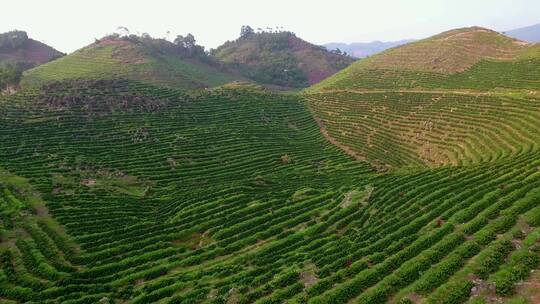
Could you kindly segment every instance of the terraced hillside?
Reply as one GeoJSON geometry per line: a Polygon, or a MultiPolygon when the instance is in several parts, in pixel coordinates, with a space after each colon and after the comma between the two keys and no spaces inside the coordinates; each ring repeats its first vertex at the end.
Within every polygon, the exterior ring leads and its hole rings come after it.
{"type": "Polygon", "coordinates": [[[409,92],[342,92],[311,94],[306,97],[321,126],[331,138],[350,149],[359,157],[382,169],[414,166],[464,165],[501,159],[538,150],[540,141],[540,95],[495,93],[452,93],[423,91],[409,92]]]}
{"type": "MultiPolygon", "coordinates": [[[[357,161],[326,140],[299,96],[268,93],[257,87],[239,85],[188,94],[179,91],[126,80],[57,82],[38,89],[25,90],[0,100],[0,188],[1,223],[0,246],[0,302],[79,303],[405,303],[461,303],[466,301],[509,300],[514,292],[527,298],[530,294],[516,283],[529,277],[530,271],[538,266],[540,230],[540,151],[532,148],[484,163],[378,174],[367,163],[357,161]]],[[[508,101],[515,115],[526,117],[531,103],[520,99],[508,101]]],[[[518,122],[500,122],[513,130],[518,122]]],[[[490,102],[477,100],[480,107],[490,102]]],[[[533,148],[539,142],[531,137],[533,148]]]]}
{"type": "Polygon", "coordinates": [[[311,92],[339,90],[408,89],[471,89],[482,90],[500,88],[527,89],[535,89],[539,88],[540,62],[540,47],[507,37],[487,29],[474,27],[449,31],[429,38],[391,49],[366,59],[360,60],[331,77],[310,88],[311,92]]]}
{"type": "MultiPolygon", "coordinates": [[[[233,255],[249,256],[276,245],[278,241],[314,224],[313,219],[327,209],[337,211],[342,193],[352,186],[352,181],[370,171],[368,166],[356,162],[325,141],[306,108],[294,97],[281,97],[252,90],[224,89],[194,97],[175,91],[122,81],[100,81],[53,84],[38,91],[29,91],[12,96],[2,104],[0,161],[7,171],[29,181],[47,203],[48,211],[62,226],[69,238],[36,215],[36,223],[23,224],[13,219],[13,227],[1,220],[8,239],[2,239],[3,250],[1,298],[25,301],[96,301],[104,297],[145,302],[149,299],[206,296],[208,288],[223,289],[227,285],[211,278],[207,283],[194,277],[179,285],[178,276],[202,275],[207,269],[225,274],[242,265],[232,259],[233,255]],[[24,243],[15,241],[17,235],[29,235],[24,243]]],[[[277,270],[267,265],[258,274],[273,275],[277,270]]],[[[252,270],[250,265],[242,271],[246,274],[252,270]]],[[[14,204],[8,197],[3,199],[9,205],[14,204]]]]}
{"type": "Polygon", "coordinates": [[[26,73],[24,89],[0,99],[0,303],[213,303],[218,304],[335,303],[538,303],[540,278],[540,110],[538,48],[477,27],[452,31],[354,63],[350,68],[299,95],[270,93],[259,86],[240,82],[205,90],[184,90],[219,85],[235,78],[219,73],[223,67],[203,56],[202,48],[185,41],[175,44],[147,37],[109,37],[75,53],[26,73]]]}
{"type": "Polygon", "coordinates": [[[38,86],[52,82],[63,80],[84,79],[109,79],[124,78],[186,89],[212,87],[221,85],[242,78],[233,74],[212,58],[207,56],[201,47],[192,43],[187,46],[175,44],[163,39],[156,39],[144,36],[140,37],[136,36],[121,37],[112,35],[101,39],[92,44],[62,58],[26,72],[22,80],[23,87],[38,86]]]}
{"type": "Polygon", "coordinates": [[[382,170],[390,168],[470,164],[504,158],[538,150],[540,103],[540,46],[527,44],[486,29],[478,28],[467,28],[446,32],[424,40],[393,49],[367,59],[358,61],[343,71],[308,89],[304,95],[319,123],[328,138],[360,159],[366,160],[382,170]]]}

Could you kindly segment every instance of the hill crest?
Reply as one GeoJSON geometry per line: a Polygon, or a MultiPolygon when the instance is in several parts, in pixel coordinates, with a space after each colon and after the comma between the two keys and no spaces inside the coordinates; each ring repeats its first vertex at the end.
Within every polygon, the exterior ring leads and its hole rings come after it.
{"type": "Polygon", "coordinates": [[[510,60],[516,57],[518,53],[527,47],[528,43],[511,38],[491,30],[479,27],[471,27],[447,31],[429,38],[394,48],[365,60],[363,63],[373,68],[393,68],[444,73],[454,73],[464,71],[482,59],[510,60]]]}
{"type": "Polygon", "coordinates": [[[344,70],[312,87],[307,91],[314,92],[321,90],[374,89],[395,89],[456,88],[482,89],[499,87],[520,88],[534,88],[536,81],[531,71],[539,70],[540,66],[536,62],[540,55],[535,46],[526,42],[511,38],[491,30],[479,27],[472,27],[452,30],[415,42],[390,49],[368,58],[359,60],[344,70]],[[508,82],[508,78],[512,78],[512,83],[508,82]]]}
{"type": "Polygon", "coordinates": [[[40,65],[65,55],[61,52],[39,41],[29,38],[27,33],[24,31],[18,31],[16,30],[0,34],[0,62],[4,63],[8,62],[13,63],[22,62],[27,64],[40,65]]]}
{"type": "Polygon", "coordinates": [[[164,39],[156,39],[146,35],[140,36],[132,35],[128,36],[110,35],[98,40],[91,44],[61,59],[28,71],[23,77],[23,84],[29,86],[38,85],[56,81],[81,78],[106,79],[117,78],[123,78],[168,86],[174,86],[187,89],[211,87],[221,85],[240,78],[204,52],[204,48],[196,44],[192,35],[188,42],[179,40],[174,43],[164,39]]]}
{"type": "Polygon", "coordinates": [[[27,32],[16,30],[0,34],[0,89],[9,92],[13,92],[18,85],[23,71],[53,60],[60,57],[64,56],[64,54],[45,44],[36,40],[29,38],[27,32]]]}
{"type": "Polygon", "coordinates": [[[323,47],[312,44],[298,37],[292,32],[249,32],[234,41],[229,41],[212,51],[213,56],[240,70],[243,75],[258,82],[290,87],[303,87],[317,83],[347,66],[355,60],[353,58],[327,50],[323,47]]]}

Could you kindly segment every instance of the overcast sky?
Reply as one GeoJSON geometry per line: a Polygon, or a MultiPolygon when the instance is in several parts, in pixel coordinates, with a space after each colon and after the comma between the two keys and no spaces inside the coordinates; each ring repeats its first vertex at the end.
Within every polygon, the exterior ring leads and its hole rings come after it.
{"type": "Polygon", "coordinates": [[[0,32],[16,29],[26,30],[31,37],[44,42],[64,52],[71,52],[88,44],[97,38],[113,32],[120,26],[125,26],[133,33],[148,33],[156,37],[165,37],[168,30],[171,38],[179,34],[193,33],[199,43],[209,48],[215,47],[227,40],[236,39],[241,25],[248,24],[254,28],[282,26],[308,41],[318,44],[330,42],[366,42],[376,40],[384,41],[426,37],[453,28],[478,25],[501,31],[540,23],[540,0],[329,0],[217,0],[213,1],[201,0],[154,0],[148,1],[104,0],[79,1],[75,0],[18,0],[1,3],[0,32]]]}

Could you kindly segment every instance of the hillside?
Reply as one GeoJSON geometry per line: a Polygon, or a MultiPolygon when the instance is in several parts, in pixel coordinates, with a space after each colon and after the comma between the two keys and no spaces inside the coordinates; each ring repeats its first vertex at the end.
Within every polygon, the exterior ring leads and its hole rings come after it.
{"type": "Polygon", "coordinates": [[[323,45],[329,50],[339,50],[346,53],[355,58],[362,58],[371,56],[381,52],[388,49],[409,43],[416,41],[412,39],[405,39],[407,40],[391,41],[377,41],[369,42],[347,43],[328,43],[323,45]]]}
{"type": "Polygon", "coordinates": [[[321,126],[333,140],[363,159],[383,170],[392,168],[471,164],[505,158],[538,150],[538,123],[540,109],[538,89],[540,85],[540,48],[536,45],[529,45],[488,30],[479,28],[469,28],[449,31],[427,39],[396,48],[357,62],[338,74],[307,90],[306,97],[321,126]]]}
{"type": "Polygon", "coordinates": [[[94,43],[58,60],[28,71],[24,73],[22,84],[26,86],[34,86],[61,80],[84,78],[89,79],[106,79],[123,78],[182,88],[203,88],[217,86],[242,78],[233,74],[212,58],[205,54],[203,49],[192,41],[187,45],[173,43],[163,39],[155,39],[148,36],[135,36],[121,37],[113,35],[98,40],[94,43]]]}
{"type": "Polygon", "coordinates": [[[540,24],[530,26],[511,30],[504,32],[505,35],[521,40],[533,43],[539,43],[540,41],[540,24]]]}
{"type": "Polygon", "coordinates": [[[0,34],[0,90],[9,85],[14,85],[18,84],[21,75],[24,70],[43,64],[60,57],[64,54],[45,44],[28,37],[27,33],[23,31],[12,31],[0,34]]]}
{"type": "Polygon", "coordinates": [[[249,31],[236,40],[227,42],[213,51],[213,55],[220,60],[241,71],[244,76],[260,83],[271,84],[285,87],[300,88],[315,84],[349,65],[354,60],[347,56],[328,51],[324,48],[316,46],[301,39],[291,32],[261,32],[257,33],[249,31]]]}
{"type": "MultiPolygon", "coordinates": [[[[53,83],[0,99],[0,188],[0,299],[8,302],[73,303],[343,303],[448,303],[463,303],[470,298],[508,301],[514,292],[524,296],[528,291],[518,283],[537,267],[540,217],[540,153],[535,147],[506,158],[449,167],[377,174],[366,162],[355,160],[324,138],[304,102],[297,95],[269,93],[259,87],[239,84],[190,93],[126,80],[79,80],[53,83]]],[[[522,139],[539,118],[533,109],[539,101],[517,99],[505,107],[524,119],[501,121],[493,129],[512,130],[513,140],[539,146],[538,138],[522,139]]],[[[467,112],[454,111],[455,119],[472,121],[467,112]]],[[[388,157],[399,155],[400,150],[388,144],[388,157]]],[[[487,100],[478,106],[491,110],[492,101],[487,100]]]]}
{"type": "MultiPolygon", "coordinates": [[[[174,43],[145,36],[107,37],[79,51],[27,72],[22,89],[0,98],[0,303],[57,303],[278,304],[436,304],[539,303],[540,271],[540,72],[540,45],[529,45],[482,28],[456,29],[358,61],[340,73],[298,94],[273,92],[228,72],[230,68],[249,69],[241,64],[220,64],[195,44],[193,36],[179,37],[174,43]]],[[[266,39],[273,47],[282,35],[297,42],[290,33],[253,33],[244,28],[242,39],[266,39]]],[[[260,58],[290,58],[291,53],[272,50],[260,58]]]]}
{"type": "Polygon", "coordinates": [[[498,87],[533,89],[538,87],[538,80],[537,76],[540,71],[540,54],[538,47],[508,37],[487,29],[476,27],[448,31],[432,37],[389,50],[366,59],[359,60],[349,67],[313,87],[311,91],[343,89],[384,89],[445,88],[449,89],[464,88],[490,89],[498,87]]]}

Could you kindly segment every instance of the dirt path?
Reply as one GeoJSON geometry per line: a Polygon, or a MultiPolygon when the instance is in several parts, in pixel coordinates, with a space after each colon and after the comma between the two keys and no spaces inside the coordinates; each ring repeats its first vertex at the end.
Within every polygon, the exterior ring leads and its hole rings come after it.
{"type": "Polygon", "coordinates": [[[327,141],[336,146],[342,150],[347,154],[359,161],[366,161],[366,158],[357,153],[353,150],[347,146],[342,144],[332,137],[328,132],[322,120],[316,116],[313,112],[312,114],[319,127],[321,132],[323,135],[327,140],[327,141]]]}
{"type": "Polygon", "coordinates": [[[453,94],[457,95],[478,96],[496,96],[503,95],[505,96],[510,93],[527,93],[532,96],[540,93],[540,91],[522,90],[524,91],[485,91],[463,90],[432,90],[410,89],[389,90],[377,89],[372,89],[370,90],[366,89],[362,90],[354,89],[337,89],[333,90],[327,90],[319,92],[313,93],[303,93],[309,95],[327,94],[336,93],[356,93],[360,94],[393,93],[414,93],[437,94],[453,94]]]}

